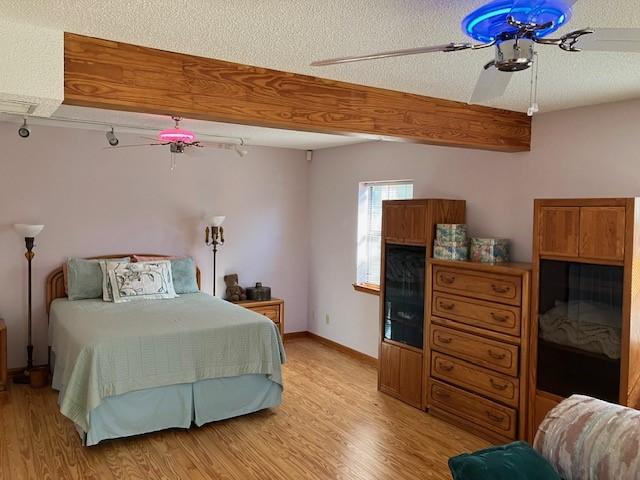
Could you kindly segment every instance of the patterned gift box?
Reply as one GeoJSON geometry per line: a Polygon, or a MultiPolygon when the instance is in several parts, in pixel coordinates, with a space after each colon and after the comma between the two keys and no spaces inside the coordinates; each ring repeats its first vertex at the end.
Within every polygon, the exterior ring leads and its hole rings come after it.
{"type": "Polygon", "coordinates": [[[433,258],[439,259],[460,260],[467,260],[469,252],[467,242],[442,242],[438,240],[434,241],[433,258]]]}
{"type": "Polygon", "coordinates": [[[467,224],[437,224],[436,231],[436,240],[442,244],[459,243],[467,243],[467,224]]]}
{"type": "Polygon", "coordinates": [[[484,263],[492,263],[509,262],[509,240],[496,238],[472,238],[471,241],[470,254],[470,258],[472,261],[484,263]]]}

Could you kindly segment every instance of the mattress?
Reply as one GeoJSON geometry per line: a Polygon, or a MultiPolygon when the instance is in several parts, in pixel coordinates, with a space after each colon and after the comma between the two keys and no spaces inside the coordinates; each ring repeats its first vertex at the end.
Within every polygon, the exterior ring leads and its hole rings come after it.
{"type": "Polygon", "coordinates": [[[254,375],[264,375],[270,382],[282,385],[281,365],[286,358],[277,327],[264,316],[202,293],[197,293],[166,300],[143,300],[122,304],[115,304],[97,299],[73,301],[58,299],[52,303],[50,318],[50,337],[52,350],[56,359],[52,384],[60,393],[60,411],[87,433],[91,430],[92,414],[106,399],[134,392],[176,385],[195,384],[205,380],[254,375]]]}

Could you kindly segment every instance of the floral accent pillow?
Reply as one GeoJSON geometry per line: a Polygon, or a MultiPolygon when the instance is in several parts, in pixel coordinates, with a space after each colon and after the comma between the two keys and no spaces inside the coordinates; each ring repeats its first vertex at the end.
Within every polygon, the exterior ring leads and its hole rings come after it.
{"type": "Polygon", "coordinates": [[[107,269],[112,288],[113,302],[120,303],[140,299],[167,299],[177,297],[174,288],[170,261],[155,261],[131,263],[107,262],[107,269]]]}

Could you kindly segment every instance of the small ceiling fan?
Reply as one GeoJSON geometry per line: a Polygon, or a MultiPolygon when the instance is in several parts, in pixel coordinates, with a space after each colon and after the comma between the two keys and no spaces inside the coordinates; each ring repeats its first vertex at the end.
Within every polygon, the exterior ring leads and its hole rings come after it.
{"type": "MultiPolygon", "coordinates": [[[[578,0],[495,0],[469,13],[461,23],[464,34],[482,43],[453,43],[383,52],[366,55],[337,58],[312,62],[311,66],[322,66],[434,52],[453,52],[470,49],[474,50],[495,47],[495,58],[484,66],[469,102],[473,104],[481,103],[504,95],[513,73],[527,69],[533,65],[537,54],[534,50],[535,45],[554,45],[567,52],[596,51],[621,52],[640,52],[640,28],[586,28],[570,32],[558,38],[547,38],[570,20],[573,6],[578,0]]],[[[537,111],[537,105],[532,97],[529,115],[537,111]]],[[[532,93],[534,90],[534,78],[532,75],[532,93]]]]}
{"type": "MultiPolygon", "coordinates": [[[[141,137],[151,139],[156,141],[151,143],[128,145],[118,145],[117,140],[113,145],[110,139],[109,140],[110,146],[104,148],[109,149],[156,146],[168,146],[171,153],[171,170],[175,170],[175,154],[181,154],[192,147],[201,148],[212,148],[232,150],[241,157],[247,156],[248,152],[244,147],[244,140],[241,139],[240,144],[219,142],[217,143],[204,143],[196,139],[195,133],[180,127],[180,122],[183,118],[176,116],[171,116],[175,124],[174,128],[166,129],[159,132],[157,138],[149,137],[141,137]]],[[[113,136],[113,131],[109,132],[113,136]]],[[[110,137],[108,132],[107,138],[110,137]]]]}

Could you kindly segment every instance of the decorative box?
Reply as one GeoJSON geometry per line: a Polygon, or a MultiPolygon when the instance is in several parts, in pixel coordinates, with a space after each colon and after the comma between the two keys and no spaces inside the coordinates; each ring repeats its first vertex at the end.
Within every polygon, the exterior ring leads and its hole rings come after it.
{"type": "Polygon", "coordinates": [[[470,257],[471,261],[486,263],[492,263],[509,262],[509,240],[496,238],[472,238],[470,245],[470,257]]]}
{"type": "Polygon", "coordinates": [[[436,229],[436,240],[442,244],[453,243],[467,243],[467,224],[437,224],[436,229]]]}
{"type": "Polygon", "coordinates": [[[467,242],[442,242],[438,240],[434,241],[433,258],[439,259],[460,260],[467,260],[469,251],[467,242]]]}
{"type": "Polygon", "coordinates": [[[263,286],[261,282],[256,282],[255,287],[247,287],[246,290],[247,299],[255,301],[266,301],[271,300],[271,287],[263,286]]]}

